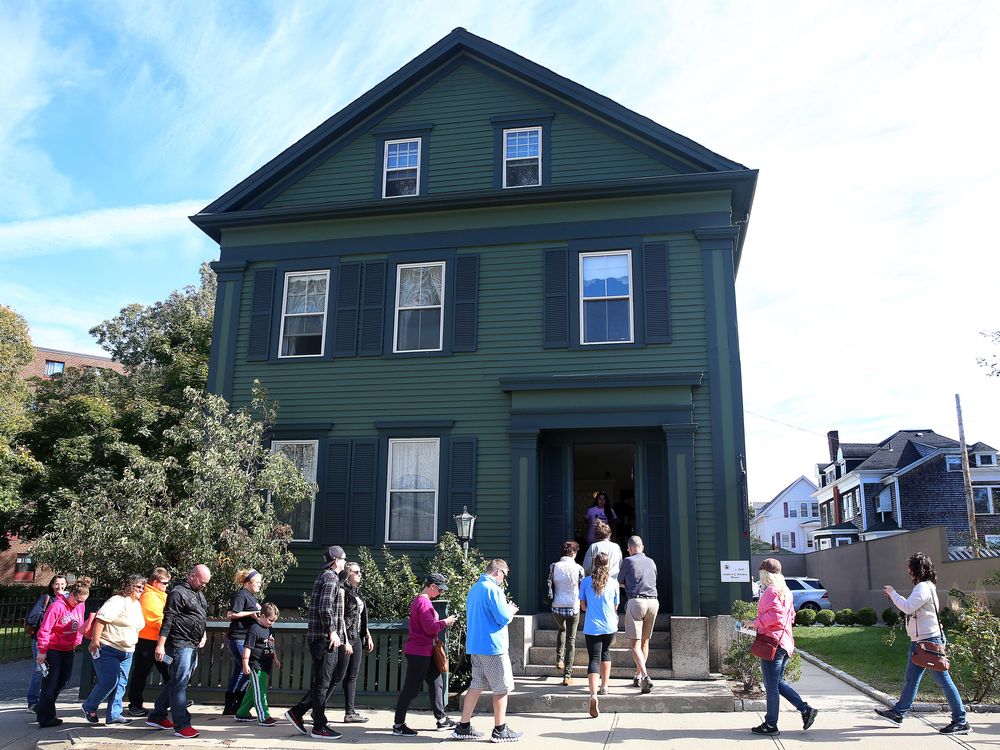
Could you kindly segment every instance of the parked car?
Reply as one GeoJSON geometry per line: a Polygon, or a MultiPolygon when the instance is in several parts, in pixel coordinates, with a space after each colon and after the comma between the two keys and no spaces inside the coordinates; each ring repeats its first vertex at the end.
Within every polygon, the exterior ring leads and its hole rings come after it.
{"type": "MultiPolygon", "coordinates": [[[[818,579],[805,577],[786,577],[786,582],[793,595],[793,603],[796,611],[804,608],[819,612],[822,609],[832,609],[827,590],[823,587],[818,579]]],[[[755,579],[752,583],[753,601],[758,601],[760,593],[759,584],[755,579]]]]}

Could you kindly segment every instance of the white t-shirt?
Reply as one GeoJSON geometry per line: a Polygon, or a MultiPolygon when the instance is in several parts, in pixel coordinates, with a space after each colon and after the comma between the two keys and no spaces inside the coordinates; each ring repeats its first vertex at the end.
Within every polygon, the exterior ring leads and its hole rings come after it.
{"type": "Polygon", "coordinates": [[[145,625],[140,602],[129,597],[115,595],[108,599],[97,613],[96,618],[105,624],[101,634],[100,643],[125,652],[131,652],[135,650],[139,632],[145,625]]]}

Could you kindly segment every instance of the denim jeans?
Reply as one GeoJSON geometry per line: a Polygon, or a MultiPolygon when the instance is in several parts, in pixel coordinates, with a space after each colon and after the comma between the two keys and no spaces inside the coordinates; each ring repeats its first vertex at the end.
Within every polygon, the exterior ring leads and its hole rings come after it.
{"type": "Polygon", "coordinates": [[[241,639],[227,638],[229,649],[234,661],[234,668],[227,687],[227,692],[235,694],[243,692],[246,688],[248,683],[249,677],[243,674],[243,670],[242,663],[245,640],[241,639]]]}
{"type": "Polygon", "coordinates": [[[45,659],[50,672],[42,680],[40,697],[36,707],[36,714],[39,725],[48,727],[56,717],[56,701],[60,692],[66,685],[71,677],[74,659],[74,651],[69,651],[49,650],[45,659]]]}
{"type": "Polygon", "coordinates": [[[41,690],[42,674],[39,666],[37,663],[37,638],[31,638],[32,656],[35,661],[32,675],[29,682],[26,699],[29,706],[33,706],[39,702],[41,690]]]}
{"type": "Polygon", "coordinates": [[[102,644],[99,651],[100,657],[94,661],[94,669],[97,676],[96,682],[83,704],[83,709],[89,713],[96,712],[101,702],[107,697],[108,701],[106,720],[110,722],[122,716],[123,699],[134,652],[127,652],[102,644]]]}
{"type": "MultiPolygon", "coordinates": [[[[910,710],[916,697],[921,679],[927,670],[914,664],[911,657],[916,650],[917,643],[913,642],[908,653],[911,658],[908,662],[904,680],[904,684],[898,701],[891,709],[901,716],[910,710]]],[[[945,696],[951,710],[952,721],[962,723],[966,721],[966,712],[958,691],[948,671],[940,672],[931,670],[931,674],[945,696]]],[[[933,637],[923,640],[939,644],[943,642],[942,637],[933,637]]]]}
{"type": "Polygon", "coordinates": [[[155,667],[160,675],[164,685],[169,681],[169,667],[161,662],[156,662],[154,656],[156,641],[154,640],[139,638],[132,661],[133,665],[132,672],[129,678],[127,693],[129,700],[129,707],[133,709],[143,709],[144,691],[150,672],[155,667]]]}
{"type": "Polygon", "coordinates": [[[148,717],[151,722],[166,719],[169,708],[175,728],[180,729],[191,726],[191,717],[187,707],[186,691],[190,679],[198,663],[197,649],[193,647],[170,647],[165,651],[174,659],[168,667],[170,678],[160,692],[148,717]]]}
{"type": "Polygon", "coordinates": [[[810,708],[793,688],[783,681],[783,676],[789,657],[786,651],[782,648],[777,648],[774,660],[770,661],[761,660],[763,679],[766,695],[766,704],[765,723],[771,726],[777,726],[779,711],[780,697],[784,697],[800,712],[806,711],[810,708]]]}
{"type": "Polygon", "coordinates": [[[576,637],[580,616],[579,612],[572,616],[566,616],[553,612],[553,617],[558,629],[557,637],[556,658],[557,662],[561,659],[564,663],[564,677],[571,677],[573,664],[575,659],[576,637]]]}

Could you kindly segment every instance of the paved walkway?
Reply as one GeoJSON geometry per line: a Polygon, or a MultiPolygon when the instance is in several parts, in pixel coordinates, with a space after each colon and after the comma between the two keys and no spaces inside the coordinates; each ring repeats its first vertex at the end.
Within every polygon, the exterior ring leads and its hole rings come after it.
{"type": "MultiPolygon", "coordinates": [[[[913,750],[962,747],[1000,750],[1000,714],[969,714],[974,732],[962,738],[941,736],[936,729],[948,722],[947,714],[925,714],[910,718],[898,729],[873,716],[874,701],[810,664],[803,664],[803,679],[795,686],[820,712],[815,726],[807,732],[802,731],[798,715],[789,706],[783,706],[778,738],[755,737],[747,729],[763,720],[758,712],[669,714],[603,714],[595,720],[580,714],[531,714],[512,716],[509,725],[526,735],[519,746],[522,750],[548,750],[566,743],[619,750],[648,750],[648,743],[657,742],[657,748],[785,748],[887,748],[913,750]]],[[[402,745],[425,746],[444,742],[446,734],[427,730],[434,722],[428,711],[412,711],[408,723],[422,733],[417,738],[400,738],[391,736],[391,711],[364,712],[373,719],[367,725],[336,726],[345,733],[340,743],[325,743],[295,734],[285,721],[270,729],[238,723],[220,715],[219,706],[195,706],[195,726],[203,733],[197,740],[182,740],[170,734],[142,727],[90,727],[79,712],[79,703],[74,700],[59,704],[59,713],[67,722],[58,729],[39,730],[22,702],[0,702],[0,750],[63,750],[114,750],[189,750],[217,748],[313,748],[325,744],[396,750],[402,745]]],[[[492,720],[480,712],[473,724],[481,730],[489,730],[492,720]]],[[[6,664],[2,669],[4,686],[9,685],[13,672],[6,664]]],[[[614,680],[612,690],[628,691],[632,688],[616,687],[614,680]]]]}

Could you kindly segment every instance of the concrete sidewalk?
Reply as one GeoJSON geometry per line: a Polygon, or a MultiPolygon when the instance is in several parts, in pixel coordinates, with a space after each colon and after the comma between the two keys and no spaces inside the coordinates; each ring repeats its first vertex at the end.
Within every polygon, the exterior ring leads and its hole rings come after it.
{"type": "MultiPolygon", "coordinates": [[[[607,713],[593,720],[585,714],[527,714],[510,716],[510,726],[526,735],[518,746],[526,750],[551,750],[554,744],[572,743],[601,748],[613,745],[628,750],[647,750],[648,743],[656,742],[658,748],[735,748],[764,747],[793,748],[839,747],[846,743],[858,748],[883,748],[907,746],[907,750],[962,747],[1000,749],[1000,714],[969,714],[974,733],[961,738],[941,736],[936,729],[948,723],[948,714],[927,714],[908,718],[900,729],[874,717],[876,702],[808,663],[796,688],[820,713],[815,726],[807,732],[802,731],[799,716],[787,704],[783,707],[778,738],[756,737],[748,729],[763,720],[760,712],[664,714],[607,713]]],[[[229,717],[221,717],[219,706],[194,706],[195,725],[203,734],[195,740],[182,740],[167,732],[148,729],[144,725],[112,728],[86,725],[76,701],[67,701],[59,705],[59,714],[67,722],[58,729],[40,730],[20,702],[0,704],[0,750],[29,750],[37,746],[46,750],[164,750],[194,750],[198,748],[311,748],[326,744],[385,750],[444,743],[447,733],[429,730],[434,721],[427,711],[412,711],[407,722],[422,734],[414,738],[392,737],[391,730],[391,711],[365,711],[372,721],[364,725],[333,725],[345,735],[338,743],[315,740],[296,734],[285,721],[270,729],[235,722],[229,717]]],[[[481,711],[472,723],[488,734],[493,720],[481,711]]],[[[612,691],[627,693],[633,689],[613,680],[612,691]]],[[[483,696],[480,707],[488,707],[488,696],[483,696]]],[[[420,697],[415,704],[424,706],[427,698],[420,697]]],[[[330,713],[332,719],[342,718],[339,713],[330,713]]],[[[279,717],[284,710],[275,709],[274,715],[279,717]]]]}

